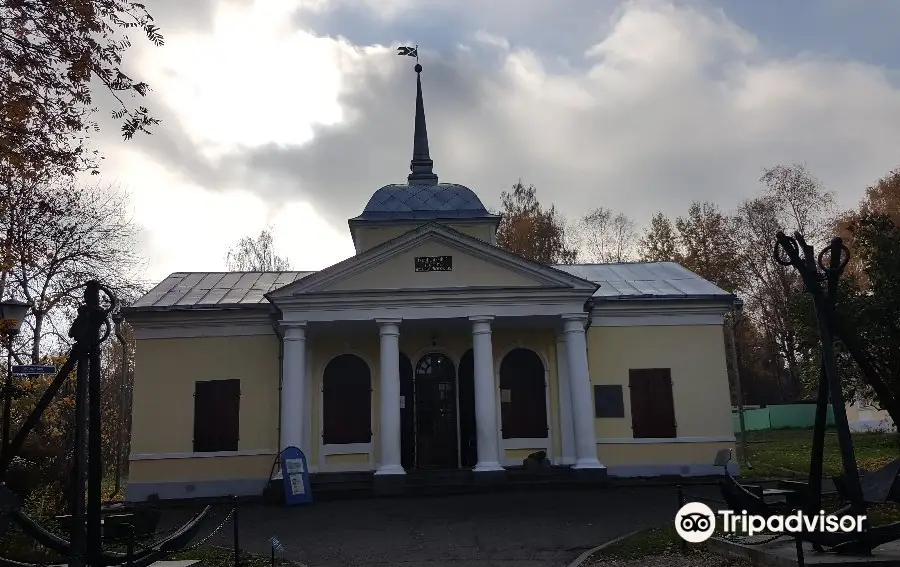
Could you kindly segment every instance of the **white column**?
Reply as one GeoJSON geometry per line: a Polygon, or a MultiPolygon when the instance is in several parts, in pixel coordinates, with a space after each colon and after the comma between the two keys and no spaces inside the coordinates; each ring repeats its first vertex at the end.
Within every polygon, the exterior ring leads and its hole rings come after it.
{"type": "Polygon", "coordinates": [[[573,415],[576,460],[573,468],[578,469],[603,468],[598,460],[594,424],[593,395],[588,366],[587,347],[584,325],[587,317],[584,313],[563,315],[569,379],[569,385],[573,415]]]}
{"type": "Polygon", "coordinates": [[[375,475],[390,475],[405,474],[401,461],[401,426],[399,352],[399,320],[377,320],[380,334],[380,463],[375,475]]]}
{"type": "Polygon", "coordinates": [[[307,373],[305,323],[297,324],[284,325],[281,401],[281,449],[291,446],[298,447],[306,453],[309,449],[306,443],[306,424],[309,420],[307,399],[309,387],[307,373]]]}
{"type": "Polygon", "coordinates": [[[499,443],[495,379],[491,335],[491,321],[493,316],[469,317],[473,324],[473,343],[475,406],[476,424],[477,462],[474,472],[504,471],[499,462],[499,443]]]}
{"type": "Polygon", "coordinates": [[[575,448],[574,425],[572,414],[572,399],[570,391],[567,353],[564,333],[558,333],[556,339],[557,376],[560,426],[562,450],[561,465],[571,465],[575,463],[575,448]]]}

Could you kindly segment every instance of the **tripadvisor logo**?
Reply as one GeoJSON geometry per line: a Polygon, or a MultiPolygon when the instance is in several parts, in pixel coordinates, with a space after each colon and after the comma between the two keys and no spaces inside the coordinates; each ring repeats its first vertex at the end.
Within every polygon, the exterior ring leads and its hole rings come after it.
{"type": "MultiPolygon", "coordinates": [[[[867,516],[855,516],[845,515],[841,516],[829,515],[822,511],[817,515],[808,516],[799,511],[788,515],[776,515],[770,516],[748,515],[746,510],[736,513],[730,510],[719,510],[718,515],[722,518],[721,527],[724,533],[735,533],[750,536],[764,532],[773,533],[820,532],[829,533],[863,532],[867,516]]],[[[675,529],[680,537],[689,543],[701,543],[713,536],[716,526],[716,515],[708,505],[698,502],[691,502],[684,505],[675,515],[675,529]]]]}

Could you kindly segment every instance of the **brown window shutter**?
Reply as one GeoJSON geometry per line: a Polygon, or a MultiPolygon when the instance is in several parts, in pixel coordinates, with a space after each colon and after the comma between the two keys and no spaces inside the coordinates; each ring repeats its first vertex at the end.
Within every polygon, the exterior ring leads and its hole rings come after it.
{"type": "Polygon", "coordinates": [[[237,451],[239,445],[240,401],[241,392],[239,379],[225,380],[199,381],[195,383],[194,405],[194,437],[193,442],[194,452],[237,451]]]}
{"type": "Polygon", "coordinates": [[[672,438],[677,436],[671,375],[670,369],[631,369],[629,373],[629,385],[631,392],[631,402],[633,434],[635,438],[672,438]]]}

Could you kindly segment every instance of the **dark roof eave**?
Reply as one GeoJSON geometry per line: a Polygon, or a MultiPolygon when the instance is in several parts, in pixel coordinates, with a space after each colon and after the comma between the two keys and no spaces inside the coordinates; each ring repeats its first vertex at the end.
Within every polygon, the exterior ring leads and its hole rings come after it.
{"type": "Polygon", "coordinates": [[[640,301],[663,301],[686,300],[695,301],[718,302],[731,304],[738,299],[736,295],[732,294],[684,294],[652,295],[648,294],[645,295],[611,296],[610,297],[596,296],[592,297],[596,301],[612,301],[617,302],[640,301]]]}
{"type": "Polygon", "coordinates": [[[137,313],[185,312],[203,312],[249,310],[271,310],[274,306],[270,303],[248,303],[246,304],[232,303],[231,304],[197,305],[148,306],[134,306],[122,308],[122,314],[137,313]]]}
{"type": "Polygon", "coordinates": [[[486,213],[465,216],[461,215],[423,214],[417,215],[414,213],[409,215],[395,216],[367,215],[364,213],[347,221],[350,226],[363,223],[383,223],[388,224],[405,221],[409,222],[444,221],[468,221],[491,220],[496,221],[501,219],[501,215],[486,213]]]}

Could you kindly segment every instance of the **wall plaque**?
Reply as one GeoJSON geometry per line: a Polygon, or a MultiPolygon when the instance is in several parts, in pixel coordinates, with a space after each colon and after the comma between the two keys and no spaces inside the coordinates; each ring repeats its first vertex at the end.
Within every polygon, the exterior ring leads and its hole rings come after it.
{"type": "Polygon", "coordinates": [[[445,271],[452,271],[452,256],[424,256],[422,257],[415,257],[415,271],[418,272],[445,271]]]}

